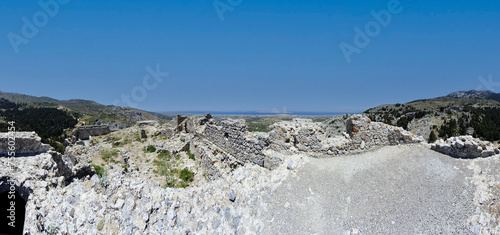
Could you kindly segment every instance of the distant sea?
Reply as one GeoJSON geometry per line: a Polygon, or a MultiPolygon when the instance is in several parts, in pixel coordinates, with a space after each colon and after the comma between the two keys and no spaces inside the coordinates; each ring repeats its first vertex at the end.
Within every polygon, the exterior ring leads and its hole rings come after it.
{"type": "Polygon", "coordinates": [[[179,112],[163,112],[163,114],[202,114],[209,113],[213,115],[282,115],[303,116],[329,116],[345,114],[347,113],[339,112],[288,112],[284,113],[274,112],[259,112],[255,111],[237,112],[232,112],[210,111],[181,111],[179,112]]]}

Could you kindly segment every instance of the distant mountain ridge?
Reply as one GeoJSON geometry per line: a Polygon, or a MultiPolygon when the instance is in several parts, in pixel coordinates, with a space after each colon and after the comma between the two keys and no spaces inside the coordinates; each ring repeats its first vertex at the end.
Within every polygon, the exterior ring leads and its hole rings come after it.
{"type": "Polygon", "coordinates": [[[471,90],[467,91],[459,91],[451,93],[445,97],[456,98],[489,98],[493,95],[496,95],[496,93],[491,91],[474,90],[471,90]]]}
{"type": "Polygon", "coordinates": [[[9,101],[31,107],[56,108],[78,113],[80,117],[80,122],[87,124],[94,124],[98,122],[104,124],[109,124],[117,122],[127,125],[132,125],[141,120],[158,120],[164,118],[163,116],[159,114],[133,108],[99,104],[95,101],[79,99],[59,100],[48,97],[38,97],[27,95],[0,91],[0,99],[2,98],[9,101]]]}

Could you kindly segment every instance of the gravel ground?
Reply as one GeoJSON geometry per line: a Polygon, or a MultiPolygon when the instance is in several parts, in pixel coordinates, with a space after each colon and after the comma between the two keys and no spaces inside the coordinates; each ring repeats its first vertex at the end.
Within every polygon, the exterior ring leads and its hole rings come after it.
{"type": "Polygon", "coordinates": [[[392,146],[361,154],[322,159],[313,159],[299,170],[297,176],[288,178],[282,185],[266,198],[269,210],[262,233],[267,234],[466,234],[471,234],[468,223],[469,217],[473,215],[476,208],[473,201],[476,187],[472,179],[474,173],[470,165],[473,160],[457,159],[432,151],[422,146],[392,146]]]}

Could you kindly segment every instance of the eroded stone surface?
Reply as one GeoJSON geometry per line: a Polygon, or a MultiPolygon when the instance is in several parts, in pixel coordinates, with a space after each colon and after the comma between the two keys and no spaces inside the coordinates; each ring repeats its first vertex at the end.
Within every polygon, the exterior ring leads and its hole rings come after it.
{"type": "Polygon", "coordinates": [[[485,141],[481,141],[480,139],[474,138],[471,136],[459,136],[448,138],[445,142],[441,139],[437,141],[431,145],[431,149],[449,155],[457,157],[466,158],[488,157],[500,153],[499,149],[495,148],[491,142],[485,141]]]}
{"type": "MultiPolygon", "coordinates": [[[[361,115],[351,115],[345,121],[344,130],[325,132],[325,124],[299,119],[274,124],[269,133],[249,133],[243,120],[227,120],[218,125],[209,114],[203,116],[182,118],[160,127],[156,125],[134,126],[117,132],[124,135],[121,139],[114,135],[101,138],[102,142],[90,141],[88,145],[75,145],[67,149],[64,155],[51,151],[36,155],[14,159],[0,158],[0,191],[6,187],[6,180],[12,177],[18,191],[27,198],[25,232],[35,234],[56,230],[62,234],[182,234],[186,233],[205,234],[240,234],[265,232],[264,227],[270,222],[266,220],[274,206],[269,205],[269,196],[277,189],[288,190],[282,186],[291,176],[299,183],[304,165],[314,157],[335,156],[363,152],[385,145],[417,145],[421,148],[429,148],[425,144],[419,145],[423,139],[399,128],[372,121],[361,115]],[[185,160],[178,168],[188,167],[195,172],[195,180],[190,187],[183,189],[162,188],[144,161],[156,160],[158,153],[181,154],[185,160]],[[106,164],[107,173],[99,177],[89,165],[90,160],[104,151],[112,149],[117,153],[116,159],[106,164]],[[132,143],[131,149],[120,148],[121,144],[138,135],[140,142],[132,143]],[[143,148],[150,145],[156,148],[156,153],[144,153],[143,148]],[[195,160],[187,159],[186,148],[194,154],[195,160]],[[145,138],[139,137],[142,130],[145,138]]],[[[479,206],[477,217],[471,217],[470,225],[479,231],[498,231],[486,228],[499,225],[493,217],[497,214],[485,214],[488,207],[479,206]]],[[[484,195],[491,199],[495,192],[488,194],[483,193],[481,178],[474,181],[478,186],[478,205],[492,202],[479,196],[484,195]]],[[[293,208],[302,203],[293,201],[279,201],[284,208],[293,208]]],[[[345,165],[357,169],[366,163],[366,159],[357,159],[364,164],[345,165]]],[[[314,195],[314,191],[306,185],[307,194],[314,195]]],[[[497,181],[492,181],[490,189],[495,189],[497,181]]],[[[431,173],[440,176],[443,172],[437,171],[431,173]]],[[[430,169],[442,169],[434,164],[430,169]]],[[[381,159],[372,157],[371,161],[375,162],[381,159]]],[[[351,231],[364,231],[361,227],[351,231]]],[[[474,169],[479,176],[482,171],[474,169]]],[[[308,212],[308,207],[300,209],[308,212]]],[[[445,168],[452,172],[454,168],[445,168]]],[[[281,215],[286,220],[286,213],[281,215]]]]}
{"type": "Polygon", "coordinates": [[[46,152],[50,149],[49,145],[41,143],[41,138],[34,132],[13,132],[9,133],[0,133],[0,156],[9,156],[9,148],[11,146],[15,146],[15,149],[13,150],[17,156],[26,155],[32,155],[40,153],[46,152]]]}

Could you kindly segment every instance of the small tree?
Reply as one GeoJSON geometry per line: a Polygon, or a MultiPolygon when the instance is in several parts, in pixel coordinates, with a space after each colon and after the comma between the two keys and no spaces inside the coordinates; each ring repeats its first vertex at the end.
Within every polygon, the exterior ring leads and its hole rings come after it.
{"type": "Polygon", "coordinates": [[[432,130],[429,136],[428,144],[429,143],[434,143],[437,139],[437,137],[433,130],[432,130]]]}

